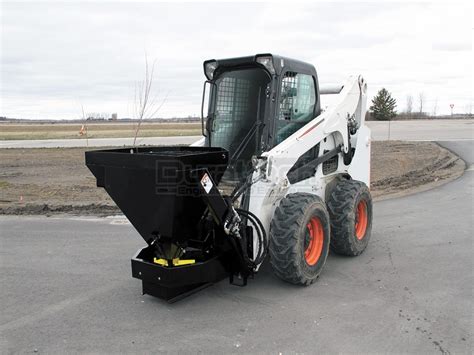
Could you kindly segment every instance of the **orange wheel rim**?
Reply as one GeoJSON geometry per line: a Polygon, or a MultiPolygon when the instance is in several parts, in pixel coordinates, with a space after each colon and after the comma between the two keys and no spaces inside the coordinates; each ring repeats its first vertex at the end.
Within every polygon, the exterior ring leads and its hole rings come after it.
{"type": "Polygon", "coordinates": [[[322,253],[324,238],[324,230],[321,222],[318,217],[312,217],[307,225],[308,234],[307,243],[304,254],[306,263],[311,266],[315,265],[318,261],[322,253]]]}
{"type": "Polygon", "coordinates": [[[367,206],[366,202],[362,200],[358,203],[357,207],[355,225],[355,230],[356,238],[359,240],[363,239],[366,233],[368,223],[368,219],[367,206]]]}

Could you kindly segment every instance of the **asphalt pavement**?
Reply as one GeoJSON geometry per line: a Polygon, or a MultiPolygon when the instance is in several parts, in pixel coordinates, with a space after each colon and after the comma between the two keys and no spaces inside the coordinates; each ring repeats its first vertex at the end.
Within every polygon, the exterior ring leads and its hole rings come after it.
{"type": "MultiPolygon", "coordinates": [[[[470,140],[474,139],[474,120],[470,119],[454,119],[450,120],[442,119],[437,120],[418,120],[386,122],[378,121],[368,121],[367,124],[372,131],[372,140],[378,140],[436,141],[445,140],[470,140]]],[[[37,140],[8,140],[0,141],[0,148],[44,148],[67,147],[82,147],[127,146],[131,146],[133,142],[133,138],[99,138],[86,140],[82,138],[80,139],[59,139],[37,140]]],[[[200,139],[202,136],[177,136],[175,137],[150,137],[138,138],[137,145],[165,145],[190,144],[200,139]]]]}
{"type": "Polygon", "coordinates": [[[449,141],[470,140],[474,139],[474,120],[470,119],[442,119],[438,120],[417,120],[395,121],[390,122],[384,121],[368,121],[367,123],[371,131],[373,140],[394,140],[417,141],[449,141]]]}
{"type": "MultiPolygon", "coordinates": [[[[0,217],[0,353],[198,353],[324,353],[329,352],[372,353],[472,353],[473,265],[472,251],[473,219],[473,171],[469,170],[458,179],[435,189],[405,197],[375,203],[372,239],[367,250],[359,257],[353,258],[331,255],[319,280],[310,287],[298,287],[284,283],[273,276],[268,265],[244,288],[233,286],[224,281],[172,305],[141,293],[141,282],[131,277],[130,256],[143,245],[142,237],[122,218],[88,218],[0,217]]],[[[473,141],[441,143],[465,159],[469,167],[473,164],[473,141]]]]}

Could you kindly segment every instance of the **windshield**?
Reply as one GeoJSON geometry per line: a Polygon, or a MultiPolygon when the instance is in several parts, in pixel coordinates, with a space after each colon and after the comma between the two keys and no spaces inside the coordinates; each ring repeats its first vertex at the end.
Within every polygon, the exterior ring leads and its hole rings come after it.
{"type": "Polygon", "coordinates": [[[270,77],[262,68],[248,68],[223,72],[215,81],[215,90],[213,106],[210,111],[213,118],[212,127],[210,127],[210,142],[213,147],[223,147],[229,151],[231,159],[231,164],[235,166],[237,161],[242,165],[250,164],[251,156],[257,153],[256,152],[263,127],[263,119],[267,86],[270,81],[270,77]]]}

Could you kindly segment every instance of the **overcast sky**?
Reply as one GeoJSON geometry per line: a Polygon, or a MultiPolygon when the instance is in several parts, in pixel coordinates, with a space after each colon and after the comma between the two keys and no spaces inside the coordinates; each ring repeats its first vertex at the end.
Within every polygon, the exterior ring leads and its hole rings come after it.
{"type": "Polygon", "coordinates": [[[81,118],[81,104],[87,112],[117,112],[119,117],[131,117],[133,113],[134,87],[143,74],[145,50],[150,59],[157,58],[155,88],[160,96],[169,95],[158,117],[181,117],[199,113],[203,79],[202,63],[205,59],[230,57],[270,52],[309,62],[315,65],[321,83],[338,83],[351,74],[362,74],[368,82],[370,98],[382,87],[387,88],[398,101],[398,110],[405,110],[407,94],[413,95],[416,109],[420,91],[424,93],[426,111],[431,112],[437,101],[437,114],[448,113],[450,103],[455,104],[455,112],[465,112],[473,101],[472,6],[469,2],[453,4],[407,3],[326,3],[317,5],[232,3],[172,4],[159,3],[67,2],[42,3],[36,2],[1,2],[1,93],[0,116],[23,118],[81,118]]]}

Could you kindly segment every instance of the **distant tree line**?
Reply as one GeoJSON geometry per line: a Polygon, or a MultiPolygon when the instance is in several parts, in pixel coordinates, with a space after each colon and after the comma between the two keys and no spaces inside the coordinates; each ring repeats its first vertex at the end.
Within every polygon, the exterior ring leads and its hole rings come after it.
{"type": "Polygon", "coordinates": [[[454,117],[459,118],[472,118],[472,102],[466,105],[463,113],[439,116],[438,113],[438,99],[434,98],[430,113],[427,111],[426,106],[427,99],[423,91],[417,95],[417,100],[415,103],[413,95],[410,94],[406,96],[406,106],[404,110],[400,112],[396,111],[397,104],[396,99],[392,97],[390,92],[384,88],[381,88],[372,100],[372,104],[369,109],[366,115],[366,120],[391,120],[395,119],[399,120],[412,119],[421,119],[444,118],[454,117]]]}

